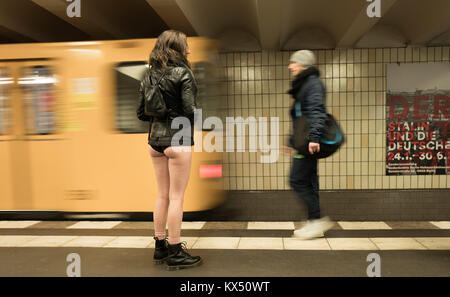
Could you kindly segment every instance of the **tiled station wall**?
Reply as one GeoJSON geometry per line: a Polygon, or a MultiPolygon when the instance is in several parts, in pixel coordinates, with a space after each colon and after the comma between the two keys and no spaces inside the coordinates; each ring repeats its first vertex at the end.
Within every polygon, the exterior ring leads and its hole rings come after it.
{"type": "MultiPolygon", "coordinates": [[[[347,141],[340,151],[333,156],[319,161],[319,181],[321,190],[360,190],[445,189],[450,186],[450,175],[422,176],[385,176],[386,142],[386,65],[390,63],[428,63],[439,62],[450,63],[450,47],[442,47],[365,49],[315,50],[317,65],[327,89],[326,107],[328,111],[338,119],[346,135],[347,141]]],[[[289,114],[290,96],[286,93],[290,86],[291,77],[287,67],[292,52],[285,51],[281,52],[261,51],[263,52],[241,52],[221,54],[220,59],[225,74],[224,85],[229,116],[246,118],[251,117],[280,117],[280,144],[284,144],[291,128],[289,114]]],[[[225,187],[230,190],[289,190],[288,178],[291,158],[280,153],[278,161],[274,163],[264,164],[260,162],[260,152],[235,152],[225,153],[224,175],[225,187]]]]}

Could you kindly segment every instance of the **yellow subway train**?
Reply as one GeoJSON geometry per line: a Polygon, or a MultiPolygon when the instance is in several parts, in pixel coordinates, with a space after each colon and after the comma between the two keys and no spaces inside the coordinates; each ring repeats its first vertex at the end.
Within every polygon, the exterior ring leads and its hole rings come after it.
{"type": "MultiPolygon", "coordinates": [[[[85,213],[152,212],[156,197],[157,185],[147,143],[148,122],[140,122],[136,116],[139,82],[147,66],[148,57],[157,39],[134,39],[130,40],[21,44],[10,44],[0,45],[0,211],[58,211],[66,213],[79,212],[85,213]]],[[[185,196],[184,208],[186,212],[202,211],[211,209],[222,203],[226,197],[222,179],[222,153],[193,152],[191,174],[185,196]]],[[[221,100],[214,91],[216,73],[215,62],[217,58],[215,41],[204,38],[187,38],[191,53],[189,57],[199,86],[199,104],[204,116],[216,115],[221,100]]],[[[194,137],[209,132],[196,129],[194,137]]]]}

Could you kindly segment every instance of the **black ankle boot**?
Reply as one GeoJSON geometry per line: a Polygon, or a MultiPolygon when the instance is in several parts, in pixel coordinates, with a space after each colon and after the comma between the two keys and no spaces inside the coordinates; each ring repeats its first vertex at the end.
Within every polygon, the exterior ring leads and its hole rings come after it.
{"type": "Polygon", "coordinates": [[[156,237],[154,237],[155,241],[155,250],[153,259],[155,264],[161,264],[165,262],[167,258],[169,253],[167,241],[166,239],[160,240],[156,237]]]}
{"type": "Polygon", "coordinates": [[[200,265],[202,260],[200,256],[193,257],[187,253],[185,244],[186,243],[183,242],[173,245],[168,244],[169,256],[166,261],[168,270],[174,270],[193,267],[200,265]]]}

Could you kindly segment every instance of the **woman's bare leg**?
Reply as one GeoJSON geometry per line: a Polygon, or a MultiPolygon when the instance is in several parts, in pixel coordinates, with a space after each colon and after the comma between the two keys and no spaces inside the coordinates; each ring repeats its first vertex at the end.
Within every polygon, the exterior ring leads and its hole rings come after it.
{"type": "Polygon", "coordinates": [[[163,152],[169,159],[168,164],[170,180],[169,199],[170,200],[168,214],[169,244],[173,245],[180,242],[182,218],[183,216],[183,205],[184,195],[189,179],[192,153],[184,151],[177,151],[170,147],[163,152]]]}
{"type": "Polygon", "coordinates": [[[151,155],[156,177],[158,186],[158,192],[153,215],[155,235],[160,240],[166,238],[166,225],[168,213],[169,201],[169,190],[170,182],[168,162],[168,158],[163,154],[155,150],[149,145],[150,156],[151,155]]]}

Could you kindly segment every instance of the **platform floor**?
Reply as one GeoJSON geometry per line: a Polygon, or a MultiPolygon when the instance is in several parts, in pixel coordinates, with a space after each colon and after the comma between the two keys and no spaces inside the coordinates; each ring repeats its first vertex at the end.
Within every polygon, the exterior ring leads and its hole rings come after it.
{"type": "Polygon", "coordinates": [[[79,254],[81,261],[81,276],[267,276],[367,276],[366,270],[368,265],[367,256],[372,252],[380,255],[382,276],[450,276],[450,222],[336,222],[335,227],[327,232],[324,238],[309,240],[291,238],[293,230],[302,226],[303,222],[183,222],[182,240],[186,241],[190,254],[203,256],[204,262],[200,267],[177,271],[167,271],[164,265],[153,265],[152,258],[154,245],[153,222],[95,221],[0,221],[0,276],[66,276],[66,270],[69,263],[66,258],[71,252],[79,254]]]}

